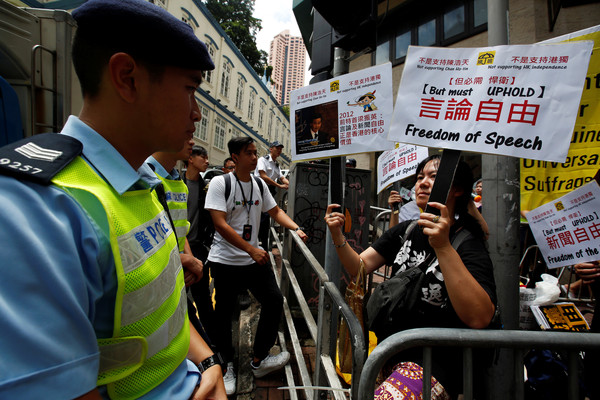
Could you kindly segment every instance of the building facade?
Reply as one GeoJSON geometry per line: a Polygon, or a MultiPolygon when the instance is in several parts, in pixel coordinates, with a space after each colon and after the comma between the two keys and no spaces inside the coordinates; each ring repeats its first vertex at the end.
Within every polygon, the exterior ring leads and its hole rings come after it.
{"type": "MultiPolygon", "coordinates": [[[[405,60],[409,45],[444,47],[486,47],[488,43],[488,0],[458,0],[436,1],[394,0],[373,0],[376,4],[376,26],[372,32],[360,31],[357,35],[372,35],[373,45],[356,52],[349,52],[349,73],[387,62],[392,62],[392,75],[393,99],[396,100],[405,60]]],[[[508,24],[509,44],[532,44],[594,26],[600,23],[600,2],[596,0],[573,1],[539,0],[508,0],[508,24]]],[[[299,0],[294,2],[297,11],[296,16],[303,37],[314,37],[312,17],[303,3],[311,3],[307,0],[299,0]]],[[[351,156],[357,159],[359,168],[372,169],[377,165],[377,153],[364,153],[351,156]]],[[[353,9],[336,15],[341,21],[356,13],[353,9]]],[[[481,172],[478,165],[473,173],[478,177],[481,172]]],[[[336,4],[341,6],[344,2],[336,0],[336,4]]],[[[314,44],[309,42],[308,50],[314,44]]]]}
{"type": "MultiPolygon", "coordinates": [[[[283,169],[289,168],[291,159],[289,155],[290,145],[290,126],[288,118],[273,95],[200,0],[148,0],[163,8],[192,27],[195,33],[207,46],[215,65],[215,69],[204,73],[203,81],[196,93],[196,99],[202,112],[202,120],[196,124],[195,142],[207,149],[210,165],[219,166],[229,155],[227,143],[231,138],[244,135],[255,139],[260,156],[268,154],[270,142],[279,141],[285,145],[279,162],[283,169]]],[[[72,10],[82,4],[85,0],[25,0],[15,1],[17,6],[37,8],[72,10]]],[[[77,113],[81,105],[81,98],[77,96],[79,85],[73,73],[73,97],[71,113],[77,113]]]]}
{"type": "Polygon", "coordinates": [[[274,37],[270,44],[269,61],[269,65],[273,66],[273,70],[271,78],[273,82],[273,92],[276,99],[280,104],[285,105],[289,104],[289,95],[291,91],[300,88],[304,86],[305,56],[305,50],[304,43],[301,37],[291,36],[289,30],[285,30],[274,37]]]}

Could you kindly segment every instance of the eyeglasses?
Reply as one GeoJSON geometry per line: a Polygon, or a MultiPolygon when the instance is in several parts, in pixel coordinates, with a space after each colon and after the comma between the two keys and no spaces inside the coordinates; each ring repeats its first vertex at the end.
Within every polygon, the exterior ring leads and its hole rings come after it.
{"type": "Polygon", "coordinates": [[[230,166],[226,167],[223,168],[231,170],[235,169],[235,166],[230,166]]]}

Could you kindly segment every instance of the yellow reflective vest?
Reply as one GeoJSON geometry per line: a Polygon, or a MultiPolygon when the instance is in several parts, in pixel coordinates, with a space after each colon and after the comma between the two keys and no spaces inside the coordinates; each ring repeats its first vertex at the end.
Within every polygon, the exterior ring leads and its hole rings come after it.
{"type": "Polygon", "coordinates": [[[190,224],[187,218],[187,209],[188,189],[186,184],[181,179],[173,180],[162,177],[155,172],[155,175],[162,181],[165,192],[167,205],[172,219],[178,241],[179,251],[183,252],[186,237],[189,231],[190,224]]]}
{"type": "MultiPolygon", "coordinates": [[[[95,196],[103,206],[107,221],[110,234],[110,243],[114,259],[118,286],[115,304],[113,333],[111,338],[99,338],[100,362],[97,386],[106,385],[110,397],[116,399],[135,399],[147,393],[164,381],[185,359],[188,351],[190,337],[183,272],[177,245],[168,217],[156,196],[150,194],[150,189],[130,191],[120,195],[97,174],[82,158],[78,157],[52,179],[53,183],[78,199],[87,196],[95,196]]],[[[92,210],[87,210],[91,215],[98,214],[92,210]]]]}

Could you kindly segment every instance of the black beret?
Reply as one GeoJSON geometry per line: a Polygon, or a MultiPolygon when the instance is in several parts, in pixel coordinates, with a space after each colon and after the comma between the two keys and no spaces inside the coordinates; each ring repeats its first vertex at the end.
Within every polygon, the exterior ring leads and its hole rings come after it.
{"type": "Polygon", "coordinates": [[[92,45],[99,46],[118,52],[125,52],[153,64],[185,68],[205,71],[214,69],[214,64],[210,57],[205,44],[195,36],[192,28],[184,22],[179,20],[162,8],[143,0],[89,0],[71,13],[78,25],[77,35],[83,38],[92,45]]]}

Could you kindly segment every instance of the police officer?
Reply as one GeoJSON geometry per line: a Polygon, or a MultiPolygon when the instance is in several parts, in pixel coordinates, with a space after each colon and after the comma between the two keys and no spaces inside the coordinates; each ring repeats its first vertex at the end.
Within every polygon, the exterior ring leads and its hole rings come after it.
{"type": "Polygon", "coordinates": [[[73,62],[82,87],[84,103],[79,118],[71,115],[60,134],[41,134],[0,149],[1,240],[0,297],[4,312],[0,313],[0,398],[161,398],[178,399],[225,398],[222,372],[212,351],[188,323],[183,273],[173,228],[151,186],[136,172],[154,151],[178,151],[185,140],[192,137],[195,123],[201,118],[194,96],[204,70],[215,68],[203,43],[196,38],[191,28],[162,9],[144,0],[90,0],[72,13],[79,26],[73,44],[73,62]]]}

